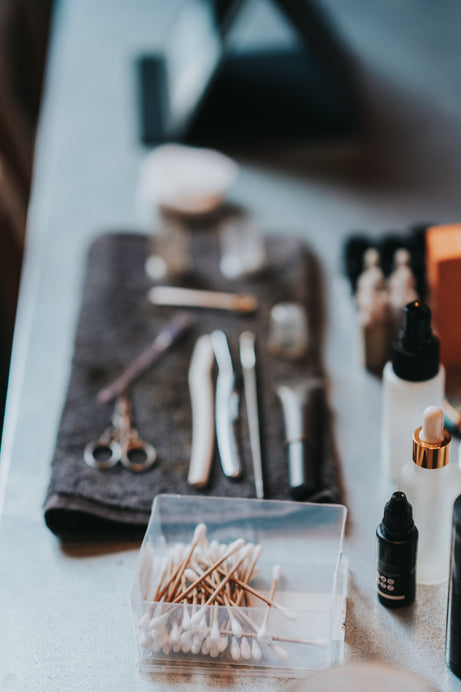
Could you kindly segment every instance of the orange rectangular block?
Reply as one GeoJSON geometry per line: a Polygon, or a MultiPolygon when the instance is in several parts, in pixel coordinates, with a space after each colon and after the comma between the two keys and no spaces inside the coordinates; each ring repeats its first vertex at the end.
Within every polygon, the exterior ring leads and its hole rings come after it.
{"type": "Polygon", "coordinates": [[[426,271],[430,294],[429,302],[433,316],[433,326],[440,339],[441,361],[447,365],[461,364],[461,223],[455,224],[434,226],[429,228],[426,233],[426,271]]]}

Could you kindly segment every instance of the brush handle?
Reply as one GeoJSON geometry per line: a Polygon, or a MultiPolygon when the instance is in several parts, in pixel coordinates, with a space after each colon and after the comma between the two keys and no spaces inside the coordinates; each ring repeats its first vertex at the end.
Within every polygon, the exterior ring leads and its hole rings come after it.
{"type": "Polygon", "coordinates": [[[258,307],[258,301],[255,296],[248,294],[229,293],[209,290],[202,290],[169,286],[155,286],[148,291],[148,300],[153,304],[159,306],[178,306],[196,308],[203,308],[227,310],[239,313],[247,313],[254,312],[258,307]]]}

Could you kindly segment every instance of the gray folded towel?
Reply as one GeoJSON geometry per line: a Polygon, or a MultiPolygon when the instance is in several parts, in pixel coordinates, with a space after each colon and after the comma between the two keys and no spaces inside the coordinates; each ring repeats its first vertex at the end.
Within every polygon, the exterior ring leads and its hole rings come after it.
{"type": "MultiPolygon", "coordinates": [[[[257,337],[258,370],[266,498],[271,499],[290,499],[284,445],[283,418],[273,384],[289,379],[293,381],[324,374],[321,360],[323,316],[321,277],[316,257],[300,240],[287,236],[268,237],[270,267],[264,274],[249,281],[229,282],[218,271],[219,251],[216,231],[203,228],[192,231],[191,251],[194,271],[181,285],[253,293],[260,299],[260,309],[254,315],[235,315],[213,310],[193,310],[198,322],[190,334],[136,381],[130,389],[134,421],[142,439],[155,445],[159,460],[150,470],[140,474],[131,472],[120,465],[105,471],[90,468],[83,460],[83,449],[88,441],[96,439],[110,423],[113,404],[101,405],[96,400],[97,391],[121,372],[131,360],[143,350],[180,309],[151,306],[145,296],[151,284],[143,269],[148,250],[148,238],[140,235],[116,233],[100,236],[90,248],[80,316],[77,329],[71,375],[57,439],[50,482],[44,508],[46,523],[51,530],[63,538],[114,536],[143,531],[148,523],[153,498],[159,493],[199,494],[218,496],[254,497],[254,484],[243,396],[239,429],[244,473],[241,480],[233,481],[223,475],[216,450],[209,486],[203,491],[194,490],[186,483],[191,444],[191,414],[187,375],[191,353],[197,337],[219,327],[227,334],[236,371],[239,371],[238,336],[245,329],[251,329],[257,337]],[[294,362],[281,361],[268,353],[266,343],[270,310],[274,303],[286,300],[302,302],[308,311],[311,347],[306,357],[294,362]]],[[[320,420],[313,442],[317,446],[321,490],[309,500],[335,503],[340,500],[339,470],[332,443],[331,424],[325,395],[320,420]]]]}

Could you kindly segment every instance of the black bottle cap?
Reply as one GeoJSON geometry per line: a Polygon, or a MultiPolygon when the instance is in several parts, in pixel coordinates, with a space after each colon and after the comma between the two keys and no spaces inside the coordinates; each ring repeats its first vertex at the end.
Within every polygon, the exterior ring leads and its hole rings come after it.
{"type": "Polygon", "coordinates": [[[384,534],[389,537],[396,538],[399,536],[405,536],[411,533],[414,528],[413,514],[411,505],[408,501],[404,492],[400,491],[396,491],[385,505],[383,519],[381,524],[381,528],[384,534]]]}
{"type": "Polygon", "coordinates": [[[406,381],[423,381],[431,379],[437,375],[439,368],[439,342],[437,337],[433,334],[431,324],[431,312],[428,306],[418,300],[406,305],[404,309],[404,321],[402,329],[392,344],[392,363],[395,374],[406,381]]]}

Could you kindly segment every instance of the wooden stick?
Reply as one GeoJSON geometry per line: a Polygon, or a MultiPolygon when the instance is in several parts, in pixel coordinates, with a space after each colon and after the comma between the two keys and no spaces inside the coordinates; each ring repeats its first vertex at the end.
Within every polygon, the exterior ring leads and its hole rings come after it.
{"type": "MultiPolygon", "coordinates": [[[[281,569],[280,565],[276,564],[273,568],[273,579],[269,596],[269,600],[273,602],[274,597],[275,593],[281,574],[281,569]]],[[[268,620],[272,606],[268,605],[259,631],[260,637],[265,633],[268,620]]]]}
{"type": "Polygon", "coordinates": [[[247,556],[247,551],[235,564],[216,588],[213,593],[206,602],[205,605],[208,605],[213,602],[218,593],[223,589],[232,577],[233,575],[238,569],[247,556]]]}
{"type": "Polygon", "coordinates": [[[180,565],[172,586],[168,589],[169,593],[167,598],[167,602],[171,601],[181,580],[181,579],[195,549],[198,544],[203,538],[206,532],[206,528],[205,524],[198,524],[195,529],[192,543],[186,556],[180,565]]]}
{"type": "MultiPolygon", "coordinates": [[[[241,548],[244,543],[244,539],[237,539],[229,548],[224,555],[213,564],[200,576],[183,592],[178,595],[171,603],[176,603],[183,599],[187,595],[192,591],[207,577],[216,569],[232,554],[241,548]]],[[[224,571],[224,576],[226,574],[224,571]]]]}
{"type": "MultiPolygon", "coordinates": [[[[242,581],[248,584],[250,580],[253,575],[257,562],[260,556],[263,548],[259,545],[257,545],[253,553],[252,560],[246,573],[242,581]]],[[[236,605],[240,606],[244,595],[246,598],[246,592],[241,589],[236,600],[236,605]]]]}

